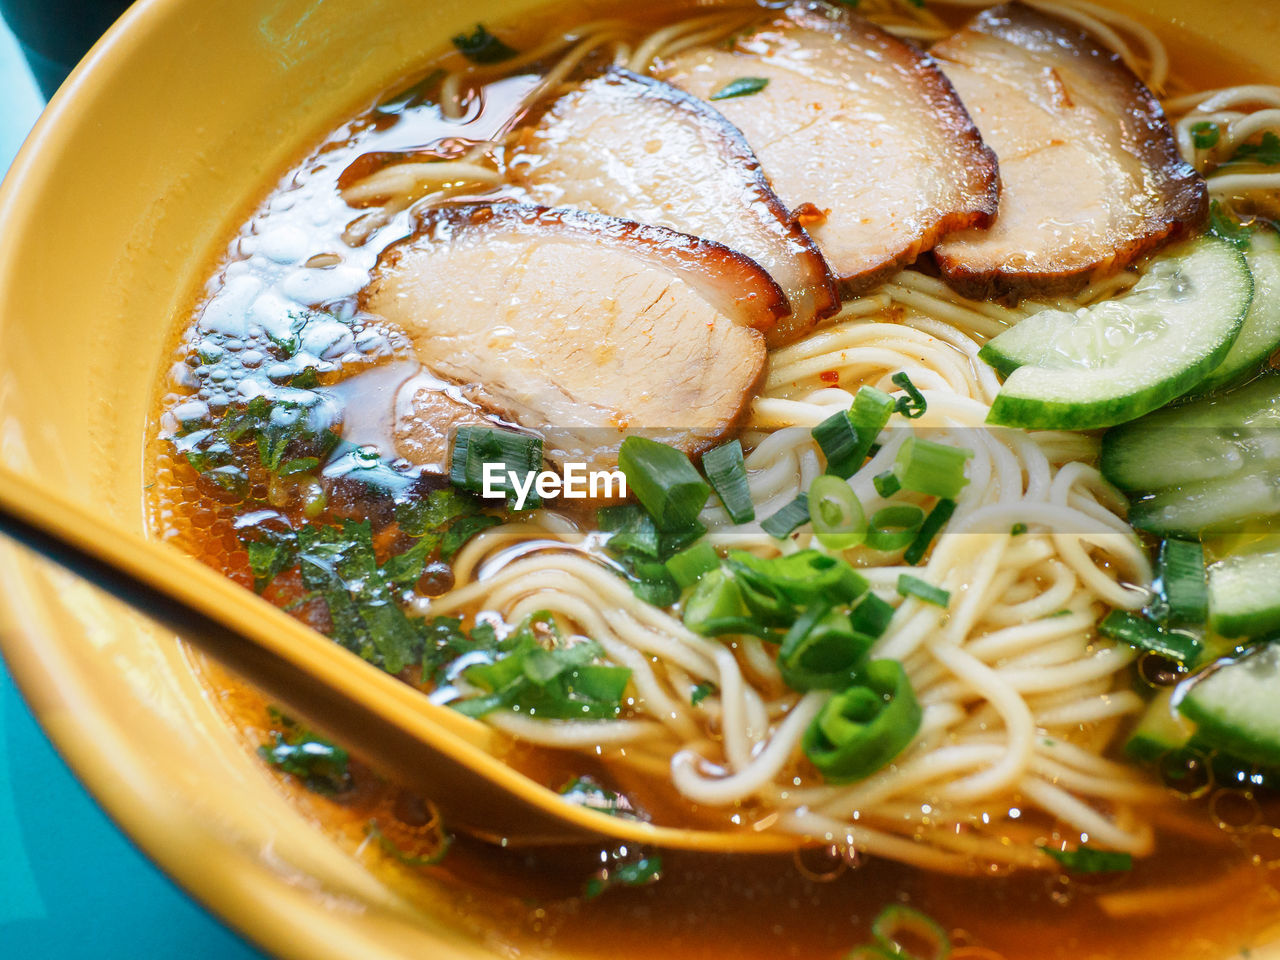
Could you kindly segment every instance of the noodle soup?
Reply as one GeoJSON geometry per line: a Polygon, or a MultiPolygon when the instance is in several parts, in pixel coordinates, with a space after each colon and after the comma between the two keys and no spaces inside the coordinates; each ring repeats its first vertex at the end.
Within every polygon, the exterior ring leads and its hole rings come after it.
{"type": "MultiPolygon", "coordinates": [[[[1104,469],[1152,411],[1213,377],[1265,295],[1272,87],[1201,93],[1203,65],[1174,57],[1140,25],[1093,7],[1041,4],[963,26],[981,5],[880,4],[847,10],[742,6],[548,13],[542,22],[479,27],[341,127],[282,179],[232,241],[181,335],[153,425],[152,529],[381,667],[510,736],[506,760],[576,803],[664,824],[791,833],[796,855],[745,860],[647,850],[504,852],[450,831],[431,806],[359,765],[360,744],[331,745],[211,666],[206,676],[267,772],[360,855],[404,884],[447,888],[469,920],[514,945],[588,951],[610,929],[627,955],[836,956],[872,939],[871,921],[895,903],[933,919],[961,956],[1219,956],[1266,939],[1277,825],[1265,744],[1232,741],[1199,679],[1252,647],[1260,628],[1224,636],[1204,614],[1170,614],[1168,542],[1200,545],[1200,569],[1264,536],[1265,510],[1231,530],[1133,529],[1126,518],[1169,495],[1104,469]],[[1167,151],[1139,159],[1153,195],[1140,223],[1121,209],[1103,225],[1081,213],[1047,263],[981,260],[1029,199],[999,117],[980,107],[985,46],[1048,30],[1107,75],[1055,73],[1067,94],[1088,81],[1142,114],[1167,151]],[[785,94],[855,125],[867,60],[892,64],[904,127],[933,145],[927,158],[890,140],[865,144],[870,175],[855,217],[788,170],[776,141],[845,184],[825,135],[761,137],[759,106],[785,94]],[[1124,328],[1126,355],[1165,341],[1162,325],[1205,270],[1230,331],[1159,381],[1105,400],[1119,418],[1098,422],[1092,395],[1064,405],[1014,391],[1030,369],[1111,371],[1115,358],[1078,342],[1124,328]],[[561,469],[578,460],[625,474],[632,497],[545,501],[530,510],[480,495],[476,465],[561,469]],[[1053,363],[1004,335],[1044,327],[1053,363]],[[1197,740],[1174,698],[1203,706],[1197,740]],[[1015,400],[1042,420],[990,419],[1015,400]],[[1062,316],[1079,318],[1081,335],[1054,340],[1062,316]],[[796,72],[794,53],[838,77],[796,72]],[[928,167],[914,182],[889,176],[914,164],[928,167]],[[931,61],[894,37],[937,46],[931,61]]],[[[1135,177],[1126,147],[1097,176],[1135,177]]]]}

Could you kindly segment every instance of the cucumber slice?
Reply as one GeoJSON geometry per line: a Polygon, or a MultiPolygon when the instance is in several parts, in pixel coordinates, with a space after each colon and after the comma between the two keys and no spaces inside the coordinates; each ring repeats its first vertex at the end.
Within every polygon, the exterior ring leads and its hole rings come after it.
{"type": "Polygon", "coordinates": [[[1038,312],[986,344],[979,355],[1008,376],[987,417],[990,423],[1041,429],[1089,429],[1123,423],[1150,412],[1191,389],[1224,360],[1238,334],[1252,299],[1253,282],[1242,253],[1228,242],[1207,235],[1174,248],[1152,261],[1138,283],[1122,296],[1071,313],[1055,310],[1038,312]]]}
{"type": "Polygon", "coordinates": [[[1181,750],[1187,746],[1195,732],[1195,725],[1180,714],[1171,701],[1176,688],[1168,687],[1158,692],[1130,736],[1124,747],[1126,755],[1143,762],[1154,762],[1174,751],[1181,750]]]}
{"type": "Polygon", "coordinates": [[[1274,232],[1261,230],[1252,233],[1250,249],[1244,254],[1254,281],[1254,297],[1237,338],[1224,360],[1194,389],[1197,394],[1206,393],[1238,380],[1257,370],[1270,355],[1280,347],[1280,238],[1274,232]]]}
{"type": "Polygon", "coordinates": [[[1132,502],[1129,519],[1135,527],[1163,535],[1196,537],[1206,530],[1227,531],[1251,522],[1280,516],[1280,375],[1269,375],[1229,394],[1168,408],[1107,432],[1103,439],[1100,466],[1105,478],[1127,493],[1148,493],[1132,502]]]}
{"type": "Polygon", "coordinates": [[[1273,550],[1229,556],[1210,565],[1208,569],[1209,621],[1211,628],[1224,637],[1259,636],[1280,628],[1280,548],[1272,539],[1273,550]]]}
{"type": "Polygon", "coordinates": [[[1197,725],[1197,739],[1243,760],[1268,766],[1280,765],[1280,647],[1269,644],[1238,660],[1227,662],[1196,679],[1177,704],[1182,715],[1197,725]]]}
{"type": "Polygon", "coordinates": [[[1123,490],[1154,490],[1178,484],[1222,478],[1244,471],[1251,464],[1280,460],[1280,377],[1270,374],[1226,396],[1204,399],[1167,408],[1106,432],[1102,443],[1100,469],[1109,481],[1123,490]]]}
{"type": "Polygon", "coordinates": [[[1169,487],[1131,502],[1128,521],[1135,528],[1166,537],[1194,538],[1210,532],[1229,532],[1266,518],[1280,516],[1280,464],[1271,465],[1261,464],[1257,468],[1225,478],[1169,487]]]}

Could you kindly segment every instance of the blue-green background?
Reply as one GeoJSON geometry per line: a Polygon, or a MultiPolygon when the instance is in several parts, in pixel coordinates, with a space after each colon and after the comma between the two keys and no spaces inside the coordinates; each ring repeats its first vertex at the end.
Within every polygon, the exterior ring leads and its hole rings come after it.
{"type": "MultiPolygon", "coordinates": [[[[170,960],[250,960],[262,956],[202,911],[140,855],[94,804],[50,747],[0,663],[0,957],[4,960],[170,960]]],[[[8,167],[43,104],[11,33],[0,19],[0,175],[8,167]]]]}

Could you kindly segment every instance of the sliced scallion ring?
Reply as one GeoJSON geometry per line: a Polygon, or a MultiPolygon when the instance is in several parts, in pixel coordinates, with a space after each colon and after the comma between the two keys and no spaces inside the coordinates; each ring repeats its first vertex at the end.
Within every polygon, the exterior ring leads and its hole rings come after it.
{"type": "Polygon", "coordinates": [[[866,535],[866,545],[878,551],[889,552],[902,549],[910,545],[924,522],[925,514],[920,508],[910,505],[893,505],[882,509],[873,514],[866,535]]]}
{"type": "Polygon", "coordinates": [[[845,550],[864,543],[867,536],[867,520],[860,501],[847,482],[836,476],[825,474],[815,478],[808,493],[808,501],[811,523],[820,543],[831,550],[845,550]]]}

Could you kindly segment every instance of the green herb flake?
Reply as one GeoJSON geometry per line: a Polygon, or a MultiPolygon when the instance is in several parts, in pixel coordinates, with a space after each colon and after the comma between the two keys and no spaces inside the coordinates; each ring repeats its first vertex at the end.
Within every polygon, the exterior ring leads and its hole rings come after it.
{"type": "Polygon", "coordinates": [[[709,696],[717,692],[717,685],[709,681],[697,684],[693,689],[690,696],[690,702],[692,706],[696,706],[709,696]]]}
{"type": "Polygon", "coordinates": [[[663,861],[661,855],[648,855],[638,859],[606,867],[597,875],[590,878],[584,886],[583,895],[586,900],[595,899],[611,887],[619,886],[636,887],[645,886],[660,879],[663,868],[663,861]]]}
{"type": "Polygon", "coordinates": [[[710,95],[709,101],[717,101],[751,95],[761,92],[768,86],[769,82],[768,78],[754,77],[740,77],[727,82],[710,95]]]}
{"type": "Polygon", "coordinates": [[[1062,865],[1067,872],[1081,874],[1115,873],[1129,871],[1132,867],[1132,855],[1124,852],[1102,850],[1082,845],[1072,851],[1045,846],[1039,848],[1062,865]]]}
{"type": "Polygon", "coordinates": [[[575,778],[560,789],[559,794],[568,801],[584,808],[609,815],[626,819],[639,819],[633,806],[623,795],[604,787],[589,776],[581,776],[575,778]]]}
{"type": "Polygon", "coordinates": [[[1026,523],[1020,522],[1013,524],[1010,531],[1010,535],[1015,537],[1023,535],[1028,532],[1028,527],[1026,523]]]}
{"type": "Polygon", "coordinates": [[[268,764],[285,773],[298,777],[307,789],[320,794],[331,795],[343,792],[352,786],[347,751],[277,712],[272,710],[272,717],[285,729],[271,732],[271,741],[259,747],[258,753],[268,764]]]}
{"type": "Polygon", "coordinates": [[[1211,121],[1201,121],[1191,125],[1190,130],[1194,146],[1200,150],[1209,150],[1216,146],[1220,140],[1221,132],[1218,124],[1211,121]]]}
{"type": "Polygon", "coordinates": [[[1249,228],[1242,223],[1227,206],[1218,201],[1213,201],[1210,206],[1209,230],[1211,234],[1232,244],[1241,250],[1248,251],[1251,247],[1251,240],[1252,234],[1249,228]]]}
{"type": "Polygon", "coordinates": [[[464,33],[452,36],[452,42],[456,49],[472,62],[481,65],[494,64],[514,57],[517,52],[488,31],[482,24],[478,24],[470,34],[464,33]]]}
{"type": "Polygon", "coordinates": [[[1231,162],[1255,163],[1270,166],[1280,165],[1280,136],[1270,130],[1262,135],[1260,142],[1243,144],[1239,147],[1231,158],[1231,162]]]}

